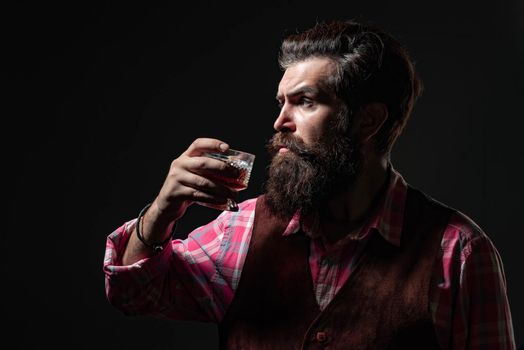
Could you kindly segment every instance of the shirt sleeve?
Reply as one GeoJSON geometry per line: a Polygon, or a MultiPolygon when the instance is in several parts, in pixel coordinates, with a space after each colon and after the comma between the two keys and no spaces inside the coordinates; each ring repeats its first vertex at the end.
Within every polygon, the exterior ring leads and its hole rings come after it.
{"type": "Polygon", "coordinates": [[[108,236],[104,261],[106,295],[110,303],[127,315],[148,315],[176,320],[208,322],[218,322],[223,316],[232,299],[248,247],[240,251],[230,249],[237,242],[249,242],[252,218],[254,211],[254,200],[249,200],[239,204],[239,212],[223,212],[213,221],[192,231],[185,240],[178,239],[171,241],[171,249],[165,249],[159,254],[139,261],[129,266],[122,266],[120,262],[136,220],[128,221],[108,236]]]}
{"type": "Polygon", "coordinates": [[[441,275],[432,304],[434,314],[436,330],[443,349],[464,350],[512,350],[516,349],[511,314],[507,294],[506,280],[500,255],[493,243],[485,233],[466,217],[455,216],[453,224],[449,226],[444,234],[442,246],[443,256],[441,267],[441,275]]]}

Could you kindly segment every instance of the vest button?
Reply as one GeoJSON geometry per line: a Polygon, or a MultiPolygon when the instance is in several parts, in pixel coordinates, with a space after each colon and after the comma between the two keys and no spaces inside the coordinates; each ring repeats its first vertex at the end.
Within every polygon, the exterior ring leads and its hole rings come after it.
{"type": "Polygon", "coordinates": [[[326,341],[327,340],[327,336],[326,332],[318,331],[320,332],[317,332],[315,337],[316,341],[321,342],[321,343],[326,341]]]}

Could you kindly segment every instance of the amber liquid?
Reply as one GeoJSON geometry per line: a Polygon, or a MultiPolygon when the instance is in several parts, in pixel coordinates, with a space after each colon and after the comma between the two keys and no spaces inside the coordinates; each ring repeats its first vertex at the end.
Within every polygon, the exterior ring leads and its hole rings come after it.
{"type": "Polygon", "coordinates": [[[250,169],[246,168],[242,168],[235,165],[231,163],[229,163],[240,171],[240,175],[236,178],[225,177],[219,176],[213,176],[213,178],[219,181],[228,187],[234,190],[238,191],[246,189],[249,180],[250,174],[250,169]]]}
{"type": "MultiPolygon", "coordinates": [[[[251,167],[249,163],[243,160],[233,159],[234,160],[228,159],[229,160],[219,159],[227,162],[231,166],[236,167],[239,171],[239,176],[235,178],[219,176],[214,175],[210,178],[214,179],[228,187],[236,191],[238,191],[246,189],[248,184],[251,172],[251,167]]],[[[223,205],[216,205],[204,203],[198,203],[200,204],[209,207],[221,210],[238,211],[238,206],[236,202],[232,200],[228,199],[227,203],[223,205]]]]}

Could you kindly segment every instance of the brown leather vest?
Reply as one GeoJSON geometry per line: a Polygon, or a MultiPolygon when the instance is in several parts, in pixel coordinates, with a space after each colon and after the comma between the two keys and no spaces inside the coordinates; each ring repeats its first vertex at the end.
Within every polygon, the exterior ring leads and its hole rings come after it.
{"type": "Polygon", "coordinates": [[[253,232],[240,281],[234,299],[219,327],[220,349],[356,349],[439,349],[429,309],[429,292],[431,273],[438,254],[443,231],[453,210],[409,186],[400,247],[393,246],[377,232],[373,232],[366,248],[366,253],[350,277],[324,311],[320,311],[314,295],[308,259],[309,255],[310,239],[302,233],[282,236],[288,222],[272,216],[266,206],[263,195],[257,201],[253,232]]]}

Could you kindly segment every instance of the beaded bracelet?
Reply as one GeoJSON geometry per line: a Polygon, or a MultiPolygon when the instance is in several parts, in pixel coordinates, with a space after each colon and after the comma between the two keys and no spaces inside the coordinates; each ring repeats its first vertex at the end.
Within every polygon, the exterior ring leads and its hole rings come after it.
{"type": "Polygon", "coordinates": [[[141,210],[138,216],[136,226],[136,230],[137,236],[142,243],[146,246],[150,248],[157,253],[161,252],[164,248],[164,247],[172,238],[176,228],[177,224],[177,222],[176,221],[172,229],[171,233],[167,239],[160,243],[150,243],[146,242],[141,232],[140,227],[140,222],[145,213],[149,208],[151,205],[151,203],[149,203],[141,210]]]}

